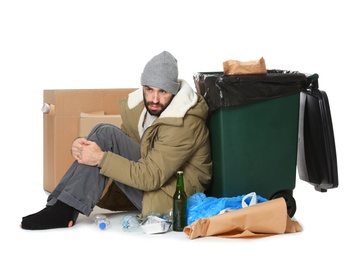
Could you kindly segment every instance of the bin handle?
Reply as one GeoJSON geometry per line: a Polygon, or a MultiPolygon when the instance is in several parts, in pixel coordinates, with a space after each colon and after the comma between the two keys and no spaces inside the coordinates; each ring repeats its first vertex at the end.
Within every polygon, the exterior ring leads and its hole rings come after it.
{"type": "Polygon", "coordinates": [[[319,87],[318,81],[319,77],[319,75],[315,73],[314,74],[308,75],[306,75],[307,79],[307,80],[309,84],[307,88],[310,88],[311,90],[318,89],[319,87]]]}

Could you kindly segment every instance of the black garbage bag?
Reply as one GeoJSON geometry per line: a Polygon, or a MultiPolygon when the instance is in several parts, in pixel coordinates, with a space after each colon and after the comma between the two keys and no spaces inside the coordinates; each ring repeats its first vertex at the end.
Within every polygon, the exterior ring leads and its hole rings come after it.
{"type": "Polygon", "coordinates": [[[223,75],[223,72],[199,72],[194,74],[193,78],[198,92],[203,95],[209,106],[211,112],[223,106],[231,106],[248,104],[273,98],[276,98],[291,95],[300,92],[308,86],[309,82],[306,75],[297,71],[279,70],[267,70],[267,74],[255,75],[223,75]]]}

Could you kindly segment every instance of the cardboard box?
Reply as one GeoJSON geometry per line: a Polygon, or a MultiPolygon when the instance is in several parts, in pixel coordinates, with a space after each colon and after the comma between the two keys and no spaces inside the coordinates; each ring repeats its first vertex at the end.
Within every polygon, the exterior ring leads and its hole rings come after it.
{"type": "Polygon", "coordinates": [[[73,162],[73,158],[70,153],[71,145],[74,139],[80,135],[80,123],[81,113],[90,113],[98,111],[103,111],[107,114],[114,115],[118,115],[119,111],[118,100],[125,97],[135,89],[132,88],[128,89],[108,89],[50,90],[44,90],[43,123],[43,142],[44,146],[43,179],[43,187],[46,192],[51,192],[58,183],[73,162]]]}
{"type": "Polygon", "coordinates": [[[87,113],[81,113],[80,118],[80,123],[79,136],[88,136],[88,135],[93,127],[100,123],[107,123],[115,125],[119,127],[121,126],[122,120],[120,115],[106,115],[104,111],[97,111],[99,112],[87,113]]]}

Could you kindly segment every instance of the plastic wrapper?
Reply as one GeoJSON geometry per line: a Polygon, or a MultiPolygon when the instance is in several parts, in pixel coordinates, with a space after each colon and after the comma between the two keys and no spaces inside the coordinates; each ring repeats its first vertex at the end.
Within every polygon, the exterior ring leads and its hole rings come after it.
{"type": "Polygon", "coordinates": [[[164,233],[168,231],[169,230],[172,223],[172,222],[156,216],[150,215],[141,223],[141,227],[143,231],[147,234],[155,234],[164,233]]]}
{"type": "Polygon", "coordinates": [[[187,224],[190,225],[195,221],[201,218],[205,218],[217,215],[228,211],[240,209],[247,206],[267,201],[267,199],[257,195],[253,192],[249,194],[232,197],[222,197],[218,198],[210,196],[207,197],[204,193],[199,192],[194,194],[188,198],[188,202],[187,217],[188,215],[187,224]]]}

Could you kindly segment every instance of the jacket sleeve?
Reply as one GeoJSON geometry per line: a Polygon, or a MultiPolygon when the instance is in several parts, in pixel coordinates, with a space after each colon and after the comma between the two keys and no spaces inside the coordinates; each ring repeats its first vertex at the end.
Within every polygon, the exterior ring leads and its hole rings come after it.
{"type": "Polygon", "coordinates": [[[147,131],[153,131],[154,134],[144,136],[142,142],[147,143],[152,145],[142,145],[141,150],[141,159],[137,162],[131,161],[111,152],[107,153],[103,161],[100,165],[100,173],[113,179],[130,186],[146,191],[150,191],[158,189],[164,185],[184,164],[192,155],[197,148],[207,137],[207,132],[206,127],[203,121],[199,119],[195,120],[187,120],[185,116],[184,124],[177,126],[164,124],[154,126],[147,131]]]}

